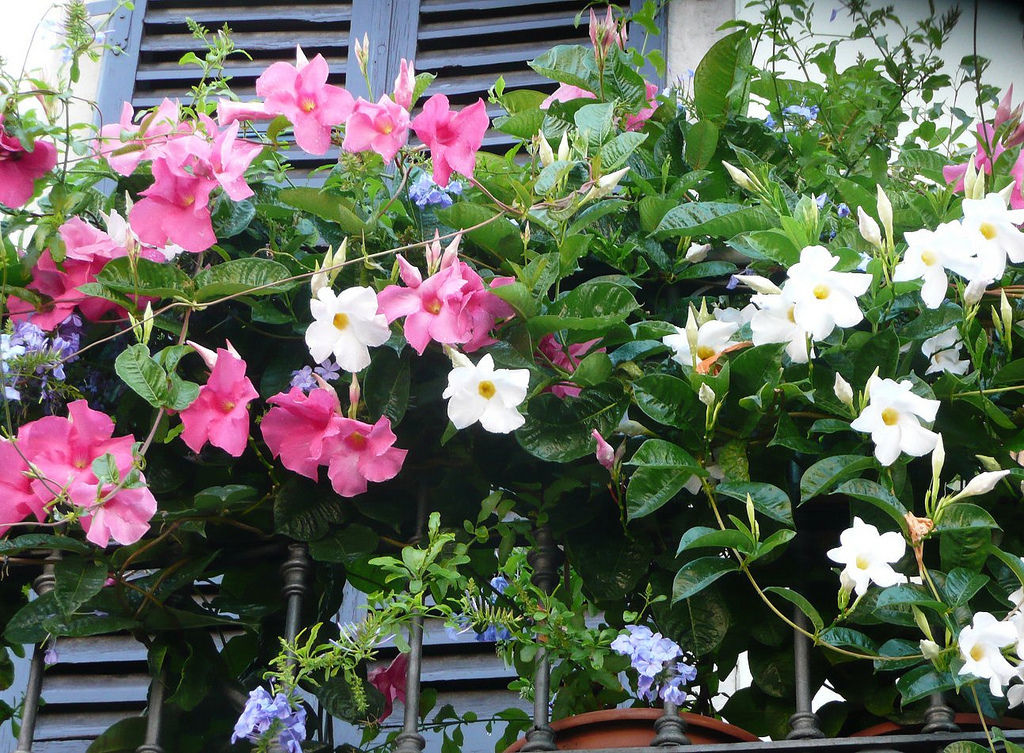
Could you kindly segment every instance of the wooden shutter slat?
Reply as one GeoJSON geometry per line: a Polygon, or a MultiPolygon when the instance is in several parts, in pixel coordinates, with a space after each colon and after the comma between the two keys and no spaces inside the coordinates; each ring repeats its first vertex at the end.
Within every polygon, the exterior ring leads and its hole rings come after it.
{"type": "Polygon", "coordinates": [[[572,14],[556,13],[547,13],[506,20],[497,21],[486,19],[469,19],[455,22],[451,21],[440,21],[420,24],[419,39],[449,39],[453,37],[480,35],[492,38],[496,35],[500,34],[547,29],[561,29],[572,26],[573,18],[572,14]]]}
{"type": "Polygon", "coordinates": [[[271,21],[280,22],[319,23],[339,23],[351,21],[351,8],[342,6],[299,5],[299,3],[249,6],[235,10],[207,5],[190,5],[178,8],[154,9],[147,13],[146,24],[182,27],[184,18],[190,18],[205,25],[214,24],[219,25],[224,23],[233,24],[271,21]]]}
{"type": "Polygon", "coordinates": [[[578,9],[582,9],[585,5],[578,2],[559,2],[555,0],[421,0],[421,10],[425,14],[452,12],[475,12],[495,10],[515,10],[530,6],[543,6],[547,7],[560,6],[574,6],[578,9]]]}
{"type": "MultiPolygon", "coordinates": [[[[231,36],[238,48],[249,51],[262,50],[293,50],[297,39],[295,29],[286,31],[263,31],[236,33],[231,36]]],[[[188,34],[147,34],[143,39],[141,49],[143,54],[147,53],[201,51],[205,49],[201,42],[188,34]]],[[[321,51],[326,49],[347,48],[349,41],[349,33],[338,31],[311,31],[303,33],[301,39],[304,49],[309,49],[312,55],[314,50],[321,51]]]]}
{"type": "MultiPolygon", "coordinates": [[[[196,68],[179,66],[176,62],[163,62],[146,64],[145,68],[140,68],[137,77],[137,81],[154,81],[187,82],[186,87],[192,82],[200,80],[201,74],[196,68]]],[[[225,74],[233,79],[256,79],[268,68],[267,64],[261,63],[255,64],[246,60],[225,65],[225,74]]],[[[344,77],[347,63],[347,57],[334,57],[328,59],[328,66],[332,80],[344,77]]]]}

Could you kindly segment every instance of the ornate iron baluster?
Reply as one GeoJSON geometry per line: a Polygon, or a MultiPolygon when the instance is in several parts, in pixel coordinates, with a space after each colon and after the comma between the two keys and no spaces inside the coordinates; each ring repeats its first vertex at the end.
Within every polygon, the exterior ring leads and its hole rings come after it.
{"type": "Polygon", "coordinates": [[[922,729],[924,733],[947,732],[961,732],[960,728],[955,722],[953,709],[945,704],[943,693],[935,692],[930,695],[930,702],[924,716],[925,723],[922,729]]]}
{"type": "MultiPolygon", "coordinates": [[[[42,687],[45,647],[41,644],[34,647],[24,702],[21,725],[17,743],[16,753],[31,753],[35,727],[42,687]]],[[[52,590],[55,582],[54,565],[60,558],[59,552],[53,552],[45,558],[41,574],[34,580],[33,587],[39,597],[52,590]]]]}
{"type": "Polygon", "coordinates": [[[654,723],[656,735],[651,743],[652,747],[669,747],[692,744],[685,732],[686,726],[685,722],[679,715],[679,710],[677,704],[666,701],[663,704],[663,714],[654,723]]]}
{"type": "MultiPolygon", "coordinates": [[[[410,651],[406,679],[406,693],[403,720],[403,730],[396,738],[395,753],[421,753],[425,747],[425,739],[419,732],[419,711],[420,685],[422,661],[423,617],[418,615],[412,618],[409,634],[410,651]]],[[[421,488],[418,496],[417,509],[417,529],[411,543],[416,543],[422,538],[426,522],[427,506],[426,488],[421,488]]]]}
{"type": "Polygon", "coordinates": [[[159,743],[162,720],[163,701],[165,689],[164,682],[164,673],[161,669],[156,676],[152,678],[148,694],[147,709],[146,713],[147,723],[144,743],[136,748],[136,753],[164,753],[159,743]]]}
{"type": "MultiPolygon", "coordinates": [[[[526,735],[526,744],[521,748],[524,752],[556,750],[555,735],[549,724],[550,671],[548,655],[542,646],[537,652],[534,685],[534,717],[532,726],[526,735]]],[[[557,582],[558,572],[562,557],[561,552],[555,544],[549,528],[544,525],[535,530],[536,546],[528,555],[528,561],[534,571],[532,582],[546,593],[552,593],[557,582]]]]}
{"type": "MultiPolygon", "coordinates": [[[[786,739],[816,739],[825,737],[819,727],[818,716],[811,711],[811,700],[809,654],[809,639],[799,629],[794,629],[795,704],[797,710],[789,719],[790,730],[786,739]]],[[[799,608],[794,608],[794,622],[802,629],[807,629],[807,618],[799,608]]]]}

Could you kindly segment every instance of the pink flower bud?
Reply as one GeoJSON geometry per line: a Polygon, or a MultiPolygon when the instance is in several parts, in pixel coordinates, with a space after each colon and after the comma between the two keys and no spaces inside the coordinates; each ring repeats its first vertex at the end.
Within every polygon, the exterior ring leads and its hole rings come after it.
{"type": "Polygon", "coordinates": [[[594,428],[592,435],[596,443],[596,450],[595,455],[598,463],[611,472],[615,461],[615,452],[611,445],[603,438],[598,430],[594,428]]]}

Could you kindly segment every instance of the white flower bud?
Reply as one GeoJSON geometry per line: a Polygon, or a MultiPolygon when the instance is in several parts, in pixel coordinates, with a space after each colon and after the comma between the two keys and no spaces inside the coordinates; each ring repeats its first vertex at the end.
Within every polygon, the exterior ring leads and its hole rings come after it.
{"type": "Polygon", "coordinates": [[[945,457],[944,448],[944,442],[941,434],[939,432],[935,447],[932,452],[931,459],[933,486],[933,495],[938,495],[939,480],[945,457]]]}
{"type": "Polygon", "coordinates": [[[835,377],[834,388],[834,393],[839,400],[852,409],[854,406],[853,402],[854,398],[852,387],[838,372],[835,377]]]}
{"type": "Polygon", "coordinates": [[[755,186],[748,173],[740,169],[725,161],[721,162],[731,177],[737,185],[746,190],[753,190],[755,186]]]}
{"type": "Polygon", "coordinates": [[[783,291],[769,279],[765,277],[757,275],[737,275],[736,279],[741,283],[746,285],[758,293],[774,295],[779,295],[783,291]]]}
{"type": "Polygon", "coordinates": [[[980,302],[987,288],[988,284],[988,280],[971,280],[964,290],[963,296],[965,306],[974,306],[980,302]]]}
{"type": "Polygon", "coordinates": [[[877,206],[878,214],[886,233],[886,238],[891,245],[893,242],[893,212],[891,203],[881,186],[877,186],[877,206]]]}
{"type": "Polygon", "coordinates": [[[717,399],[715,392],[710,386],[705,383],[702,383],[699,389],[699,398],[701,402],[710,408],[714,405],[717,399]]]}
{"type": "Polygon", "coordinates": [[[536,137],[538,146],[538,154],[542,166],[546,167],[555,161],[555,157],[550,145],[542,132],[538,132],[536,137]]]}
{"type": "Polygon", "coordinates": [[[690,352],[692,355],[693,365],[696,365],[697,360],[699,325],[693,308],[691,304],[688,314],[687,321],[685,327],[685,332],[690,352]]]}
{"type": "Polygon", "coordinates": [[[953,497],[951,501],[984,494],[990,492],[998,483],[1003,478],[1009,474],[1010,470],[1001,470],[999,471],[990,471],[984,472],[976,476],[958,493],[953,497]]]}
{"type": "Polygon", "coordinates": [[[559,144],[557,152],[557,156],[558,160],[564,161],[569,158],[570,148],[568,137],[568,131],[564,131],[559,144]]]}
{"type": "Polygon", "coordinates": [[[941,648],[933,641],[926,639],[922,639],[919,644],[921,652],[928,660],[934,662],[938,657],[941,652],[941,648]]]}
{"type": "Polygon", "coordinates": [[[1008,340],[1011,334],[1013,320],[1013,314],[1012,309],[1004,290],[1000,289],[1000,317],[1003,327],[1004,334],[1008,340]]]}
{"type": "Polygon", "coordinates": [[[296,68],[300,70],[306,66],[309,62],[307,57],[302,49],[300,45],[296,45],[296,68]]]}
{"type": "Polygon", "coordinates": [[[972,155],[968,163],[967,170],[964,177],[965,194],[965,198],[972,199],[980,199],[984,197],[985,193],[985,177],[983,172],[979,173],[977,169],[974,156],[972,155]]]}
{"type": "Polygon", "coordinates": [[[705,244],[691,243],[691,244],[685,256],[685,260],[693,263],[697,263],[703,261],[712,247],[711,243],[705,244]]]}
{"type": "Polygon", "coordinates": [[[473,366],[472,361],[465,355],[456,349],[448,345],[444,345],[444,349],[454,368],[462,367],[473,366]]]}
{"type": "Polygon", "coordinates": [[[882,245],[881,232],[879,226],[875,220],[864,211],[863,207],[858,207],[858,211],[859,231],[863,238],[869,243],[875,247],[881,249],[882,245]]]}

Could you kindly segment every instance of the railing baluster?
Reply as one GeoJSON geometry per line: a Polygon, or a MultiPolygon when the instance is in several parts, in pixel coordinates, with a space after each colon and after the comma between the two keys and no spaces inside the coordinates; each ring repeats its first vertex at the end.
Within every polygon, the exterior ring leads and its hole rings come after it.
{"type": "MultiPolygon", "coordinates": [[[[549,660],[545,649],[542,647],[537,650],[534,684],[534,717],[532,726],[526,735],[526,743],[521,750],[527,753],[534,751],[556,751],[555,734],[549,724],[550,672],[549,660]]],[[[546,593],[552,593],[557,582],[559,564],[561,564],[561,552],[555,544],[549,528],[544,525],[535,530],[536,546],[528,555],[528,561],[534,571],[532,582],[546,593]]]]}
{"type": "MultiPolygon", "coordinates": [[[[311,565],[306,544],[296,542],[288,545],[288,557],[282,564],[280,570],[282,577],[282,594],[286,601],[285,630],[285,639],[289,642],[294,642],[299,632],[303,609],[303,600],[308,590],[308,576],[311,569],[311,565]]],[[[268,746],[269,753],[283,753],[283,749],[277,737],[268,746]]],[[[294,657],[288,657],[289,665],[294,663],[294,657]]]]}
{"type": "Polygon", "coordinates": [[[165,689],[164,682],[164,674],[162,670],[153,677],[149,688],[146,714],[147,720],[145,739],[144,743],[136,748],[136,753],[164,753],[159,743],[162,720],[163,702],[165,689]]]}
{"type": "Polygon", "coordinates": [[[943,693],[935,692],[930,695],[930,702],[924,716],[925,724],[921,730],[926,733],[941,732],[961,732],[960,728],[955,722],[953,709],[945,704],[943,693]]]}
{"type": "Polygon", "coordinates": [[[663,713],[654,723],[656,735],[651,743],[652,747],[669,747],[692,744],[685,733],[686,725],[684,721],[679,715],[679,710],[677,704],[666,701],[663,704],[663,713]]]}
{"type": "MultiPolygon", "coordinates": [[[[786,739],[823,739],[824,735],[820,729],[817,715],[812,712],[811,707],[809,640],[800,630],[794,629],[795,706],[797,711],[789,719],[790,730],[786,739]]],[[[806,615],[798,608],[794,608],[794,621],[799,628],[806,630],[808,625],[806,615]]]]}
{"type": "MultiPolygon", "coordinates": [[[[16,753],[31,753],[32,746],[42,687],[45,647],[41,644],[34,647],[25,697],[20,730],[17,743],[16,753]]],[[[34,580],[33,587],[39,597],[53,589],[55,581],[54,566],[60,558],[59,552],[53,552],[45,558],[41,574],[34,580]]]]}
{"type": "MultiPolygon", "coordinates": [[[[406,679],[406,689],[403,720],[403,730],[396,738],[395,753],[419,753],[425,749],[425,739],[419,732],[419,710],[423,633],[423,617],[418,615],[412,618],[409,634],[409,644],[410,648],[406,679]]],[[[423,487],[418,495],[416,533],[411,543],[418,543],[423,537],[426,523],[427,507],[426,487],[423,487]]]]}

